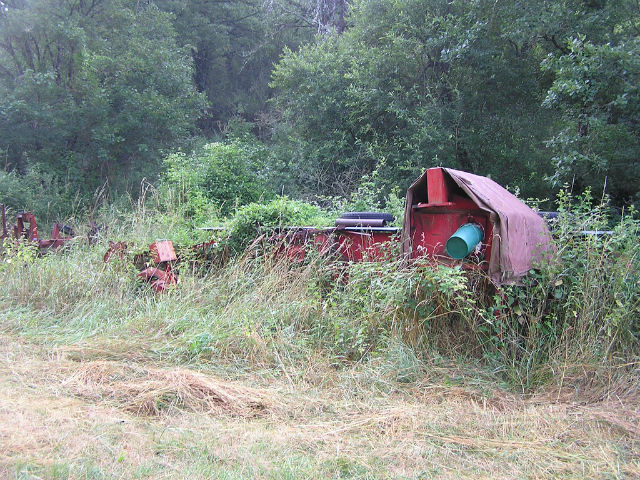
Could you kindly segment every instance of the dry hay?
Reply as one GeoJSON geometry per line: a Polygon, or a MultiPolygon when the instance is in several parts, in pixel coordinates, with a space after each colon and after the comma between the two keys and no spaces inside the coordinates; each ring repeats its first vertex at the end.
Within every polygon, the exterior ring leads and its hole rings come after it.
{"type": "Polygon", "coordinates": [[[545,391],[532,395],[528,402],[538,404],[549,404],[564,405],[578,414],[587,416],[615,428],[631,438],[640,439],[640,393],[636,374],[623,374],[613,375],[609,378],[596,378],[596,372],[589,372],[585,371],[582,376],[565,377],[561,385],[550,386],[545,391]]]}
{"type": "Polygon", "coordinates": [[[124,410],[137,415],[156,415],[181,411],[195,412],[210,415],[228,415],[252,417],[264,414],[281,406],[273,395],[263,391],[238,385],[183,368],[165,369],[146,368],[110,361],[92,361],[87,363],[66,362],[62,365],[58,365],[55,373],[62,376],[61,383],[62,388],[74,395],[91,400],[110,400],[124,410]]]}

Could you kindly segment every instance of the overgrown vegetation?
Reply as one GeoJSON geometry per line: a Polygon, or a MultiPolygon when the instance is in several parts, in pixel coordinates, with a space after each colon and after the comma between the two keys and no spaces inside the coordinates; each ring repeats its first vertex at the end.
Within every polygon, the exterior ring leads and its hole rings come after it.
{"type": "MultiPolygon", "coordinates": [[[[294,263],[270,252],[267,240],[276,229],[296,224],[322,225],[328,218],[319,208],[283,197],[241,208],[220,233],[212,254],[218,262],[180,266],[180,284],[169,294],[156,297],[137,284],[134,271],[124,262],[102,265],[103,246],[88,248],[79,240],[67,253],[36,258],[30,246],[7,244],[0,265],[2,273],[2,310],[21,313],[5,317],[4,328],[27,334],[49,330],[62,336],[122,335],[150,329],[167,338],[174,360],[219,357],[245,362],[264,356],[260,361],[269,363],[284,349],[291,358],[303,358],[310,349],[318,349],[341,365],[385,355],[389,345],[401,342],[418,358],[427,359],[432,354],[483,364],[501,375],[514,389],[527,392],[571,378],[635,375],[640,333],[640,260],[637,240],[640,224],[633,209],[616,219],[609,218],[607,205],[594,205],[589,195],[575,199],[563,194],[560,198],[560,215],[553,227],[555,250],[550,258],[526,276],[522,284],[497,288],[481,273],[436,264],[427,259],[406,266],[393,251],[386,262],[346,264],[311,254],[304,263],[294,263]],[[612,227],[612,232],[585,234],[581,231],[599,232],[612,227]]],[[[112,220],[108,236],[144,244],[144,239],[153,240],[155,228],[174,241],[179,249],[205,237],[177,215],[172,219],[160,197],[149,197],[130,221],[112,220]],[[125,230],[136,224],[135,236],[125,230]]]]}
{"type": "Polygon", "coordinates": [[[640,367],[640,220],[633,204],[640,198],[639,5],[635,0],[493,2],[452,0],[179,0],[0,0],[0,202],[9,206],[9,219],[22,208],[36,213],[41,235],[53,219],[73,225],[79,235],[64,251],[40,256],[33,244],[5,240],[0,247],[0,477],[33,478],[299,478],[640,478],[637,450],[640,367]],[[402,223],[405,187],[427,168],[438,164],[489,176],[526,196],[558,199],[535,203],[561,211],[553,224],[554,250],[517,285],[496,287],[483,273],[422,260],[406,265],[392,241],[386,262],[344,263],[310,248],[303,262],[290,260],[273,238],[291,226],[328,226],[344,211],[388,210],[402,223]],[[137,271],[126,258],[103,263],[107,240],[125,241],[134,254],[160,238],[172,240],[180,257],[178,284],[159,296],[138,281],[137,271]],[[90,247],[85,240],[89,220],[97,221],[98,243],[90,247]],[[212,240],[203,256],[191,246],[212,240]]]}
{"type": "Polygon", "coordinates": [[[115,476],[162,478],[172,468],[181,468],[195,478],[270,478],[310,476],[321,478],[421,478],[421,471],[441,477],[514,476],[563,477],[634,476],[638,471],[636,455],[640,328],[640,247],[640,221],[633,209],[611,219],[606,203],[595,203],[588,194],[577,198],[564,194],[559,199],[561,215],[554,225],[554,257],[530,272],[522,284],[496,289],[483,274],[423,261],[408,266],[398,261],[392,244],[387,262],[345,264],[310,252],[303,263],[272,252],[264,240],[277,228],[293,223],[323,225],[331,216],[316,206],[282,197],[241,207],[228,219],[218,218],[216,262],[200,262],[187,256],[178,266],[180,282],[162,295],[137,282],[137,270],[125,259],[102,263],[107,238],[130,241],[138,251],[161,235],[186,253],[190,244],[209,238],[210,232],[198,230],[183,209],[195,207],[190,198],[146,185],[138,200],[128,205],[105,205],[94,214],[103,226],[98,244],[90,247],[81,236],[64,251],[39,257],[31,244],[5,242],[0,260],[0,363],[0,433],[0,473],[58,479],[115,476]],[[612,233],[583,235],[582,230],[612,229],[612,233]],[[438,468],[444,454],[454,470],[438,468]],[[348,444],[337,454],[334,443],[348,444]]]}

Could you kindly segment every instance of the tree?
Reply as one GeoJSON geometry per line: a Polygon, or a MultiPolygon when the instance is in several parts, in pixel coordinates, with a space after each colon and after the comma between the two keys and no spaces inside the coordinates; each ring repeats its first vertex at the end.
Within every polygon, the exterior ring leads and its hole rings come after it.
{"type": "Polygon", "coordinates": [[[206,94],[210,105],[199,121],[202,132],[209,136],[221,133],[230,119],[236,116],[255,123],[266,123],[267,103],[272,93],[268,85],[273,64],[277,61],[285,47],[297,48],[302,42],[312,40],[316,27],[313,7],[315,3],[310,0],[283,1],[275,0],[245,0],[223,1],[193,0],[158,0],[158,7],[174,15],[174,26],[179,35],[180,44],[190,51],[195,65],[194,80],[197,89],[206,94]]]}
{"type": "Polygon", "coordinates": [[[109,179],[111,183],[122,188],[156,173],[158,152],[189,134],[204,103],[204,97],[196,93],[191,82],[192,64],[187,53],[177,47],[170,17],[153,6],[126,0],[16,0],[7,2],[0,18],[0,147],[7,149],[7,167],[23,172],[35,165],[66,179],[84,193],[109,179]]]}
{"type": "Polygon", "coordinates": [[[272,85],[279,91],[274,103],[282,114],[283,124],[278,133],[289,144],[290,158],[311,180],[306,183],[310,189],[314,182],[333,192],[352,191],[364,174],[375,173],[383,196],[395,185],[406,186],[423,168],[441,164],[490,175],[504,183],[518,183],[528,188],[528,193],[537,193],[547,172],[543,141],[549,134],[553,113],[540,107],[549,80],[538,68],[546,52],[535,44],[528,48],[515,48],[508,38],[510,6],[500,5],[499,11],[483,2],[424,0],[361,0],[353,3],[346,33],[318,39],[317,43],[296,52],[288,51],[274,70],[272,85]]]}
{"type": "Polygon", "coordinates": [[[555,183],[571,182],[577,190],[590,186],[601,191],[604,187],[618,205],[640,200],[640,91],[640,11],[636,2],[602,2],[603,17],[608,19],[609,30],[604,36],[590,30],[570,38],[559,51],[549,56],[542,67],[554,75],[554,81],[547,93],[544,105],[561,112],[561,124],[548,144],[555,154],[553,158],[555,170],[552,179],[555,183]]]}
{"type": "Polygon", "coordinates": [[[512,2],[445,0],[359,0],[352,3],[345,33],[319,36],[315,43],[297,51],[287,51],[275,68],[271,85],[278,91],[273,103],[283,119],[275,133],[286,154],[282,155],[303,176],[295,181],[310,193],[320,189],[336,193],[352,192],[366,174],[376,178],[382,199],[393,185],[406,186],[422,169],[441,164],[490,176],[503,184],[519,185],[523,194],[550,197],[550,188],[575,177],[577,186],[600,185],[606,176],[617,203],[625,202],[638,193],[638,34],[640,27],[636,0],[532,0],[512,2]]]}

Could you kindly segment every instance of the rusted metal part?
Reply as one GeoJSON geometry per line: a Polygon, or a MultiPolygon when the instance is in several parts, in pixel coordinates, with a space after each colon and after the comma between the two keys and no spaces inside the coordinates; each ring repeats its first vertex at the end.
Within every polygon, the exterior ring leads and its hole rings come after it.
{"type": "Polygon", "coordinates": [[[36,221],[35,217],[31,212],[21,211],[16,216],[16,222],[13,227],[13,238],[18,239],[24,239],[35,242],[39,241],[36,221]]]}
{"type": "Polygon", "coordinates": [[[551,235],[545,221],[521,200],[491,179],[457,170],[437,167],[428,170],[413,183],[407,191],[402,237],[402,247],[404,258],[411,260],[424,256],[430,256],[443,263],[462,264],[463,268],[477,268],[488,272],[490,278],[498,285],[518,283],[536,263],[547,260],[553,248],[550,244],[551,235]],[[455,259],[446,253],[446,242],[465,224],[474,224],[482,230],[482,241],[464,259],[455,259]]]}
{"type": "Polygon", "coordinates": [[[268,243],[274,247],[273,252],[274,256],[279,257],[286,258],[291,261],[297,263],[303,262],[307,257],[307,249],[313,249],[321,255],[326,255],[337,251],[337,244],[333,235],[335,228],[327,228],[321,229],[310,227],[287,227],[268,238],[268,243]]]}
{"type": "Polygon", "coordinates": [[[196,251],[201,251],[205,252],[212,247],[218,244],[217,240],[212,240],[210,241],[204,242],[197,244],[193,245],[191,248],[196,251]]]}
{"type": "Polygon", "coordinates": [[[172,271],[172,263],[178,260],[171,241],[164,240],[155,242],[149,246],[151,253],[152,261],[156,263],[158,267],[150,267],[145,269],[137,275],[141,278],[144,279],[151,284],[152,289],[156,292],[161,292],[167,289],[169,286],[177,283],[177,277],[172,271]]]}
{"type": "Polygon", "coordinates": [[[2,218],[2,231],[0,239],[11,238],[15,240],[25,240],[36,243],[40,252],[43,253],[49,250],[57,249],[76,237],[73,231],[69,226],[57,223],[53,223],[51,237],[47,239],[41,239],[39,236],[36,219],[33,213],[25,211],[18,212],[16,216],[16,223],[9,228],[6,222],[6,209],[5,205],[0,205],[0,211],[2,218]]]}
{"type": "Polygon", "coordinates": [[[354,262],[372,261],[377,262],[381,261],[392,260],[393,256],[390,247],[392,239],[397,235],[399,230],[393,227],[365,228],[352,227],[336,231],[337,241],[339,246],[337,250],[341,253],[344,260],[354,262]]]}
{"type": "Polygon", "coordinates": [[[156,263],[169,262],[176,261],[177,257],[174,250],[172,242],[164,240],[165,241],[158,241],[150,245],[149,247],[153,261],[156,263]]]}
{"type": "Polygon", "coordinates": [[[394,227],[385,227],[359,226],[353,227],[340,226],[320,229],[305,227],[291,227],[271,237],[269,243],[276,246],[275,255],[286,256],[290,261],[301,262],[305,260],[309,251],[313,250],[323,256],[333,254],[337,260],[354,262],[369,261],[381,261],[390,259],[390,250],[387,246],[400,230],[394,227]]]}
{"type": "Polygon", "coordinates": [[[118,242],[109,241],[109,247],[103,257],[103,260],[105,263],[109,261],[111,257],[116,256],[120,259],[123,259],[127,250],[129,246],[127,242],[118,241],[118,242]]]}
{"type": "Polygon", "coordinates": [[[410,259],[416,259],[426,256],[431,257],[442,263],[451,264],[460,262],[448,256],[446,249],[447,240],[454,234],[461,225],[471,223],[479,226],[483,233],[483,241],[474,252],[462,265],[466,268],[479,268],[487,271],[492,252],[493,224],[490,219],[490,212],[482,209],[448,178],[442,168],[433,168],[426,171],[426,190],[411,207],[408,213],[409,219],[405,218],[405,226],[409,222],[411,235],[411,244],[410,259]]]}
{"type": "Polygon", "coordinates": [[[0,211],[2,226],[2,230],[0,233],[0,240],[7,238],[9,234],[7,227],[6,220],[6,211],[5,206],[4,204],[0,204],[0,211]]]}
{"type": "MultiPolygon", "coordinates": [[[[133,255],[132,262],[141,270],[137,277],[150,284],[151,288],[156,292],[161,292],[166,290],[169,286],[177,283],[178,279],[177,275],[173,271],[173,263],[177,261],[177,257],[171,241],[164,240],[155,242],[150,245],[147,253],[137,254],[133,255]],[[149,265],[153,263],[156,265],[149,265]]],[[[109,247],[103,258],[104,263],[115,257],[122,259],[129,254],[129,250],[132,248],[131,244],[122,241],[114,242],[109,240],[109,247]]]]}
{"type": "Polygon", "coordinates": [[[165,270],[155,267],[149,267],[145,269],[138,274],[139,278],[150,284],[151,288],[158,293],[165,291],[169,286],[177,283],[177,278],[168,265],[165,270]]]}
{"type": "MultiPolygon", "coordinates": [[[[53,225],[51,238],[46,240],[42,239],[39,240],[39,250],[55,249],[60,247],[75,237],[75,233],[71,227],[56,222],[53,225]],[[63,236],[62,233],[66,233],[64,234],[68,236],[63,236]]],[[[35,224],[35,218],[34,221],[35,224]]]]}
{"type": "Polygon", "coordinates": [[[335,221],[337,227],[382,227],[386,225],[386,220],[382,219],[358,219],[340,218],[335,221]]]}

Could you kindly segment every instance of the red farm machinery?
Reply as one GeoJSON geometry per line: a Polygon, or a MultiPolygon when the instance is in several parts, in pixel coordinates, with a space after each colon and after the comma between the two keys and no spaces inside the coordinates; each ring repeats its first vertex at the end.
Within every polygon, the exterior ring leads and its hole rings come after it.
{"type": "Polygon", "coordinates": [[[14,240],[26,240],[35,244],[40,252],[44,252],[50,250],[54,250],[64,245],[76,236],[70,226],[57,223],[53,223],[51,237],[42,239],[39,234],[35,217],[32,212],[21,211],[16,214],[16,222],[9,227],[7,226],[6,209],[4,204],[0,204],[0,213],[2,230],[0,233],[0,240],[2,240],[10,238],[14,240]]]}
{"type": "Polygon", "coordinates": [[[402,229],[386,226],[393,218],[388,214],[368,212],[350,212],[337,219],[335,227],[320,229],[293,227],[279,235],[278,239],[285,240],[285,250],[290,258],[301,260],[305,255],[305,247],[311,246],[322,252],[333,250],[341,260],[356,262],[363,261],[385,261],[394,253],[387,247],[394,237],[400,236],[402,257],[410,262],[425,256],[444,264],[462,264],[464,268],[485,270],[496,284],[517,282],[537,261],[542,260],[549,247],[550,234],[545,222],[540,216],[514,195],[490,179],[456,170],[438,167],[429,169],[408,188],[402,229]]]}
{"type": "MultiPolygon", "coordinates": [[[[549,248],[550,234],[544,219],[511,193],[491,179],[452,169],[438,167],[429,169],[410,186],[407,192],[402,228],[388,225],[395,219],[390,214],[373,212],[348,212],[337,219],[334,227],[326,228],[298,227],[293,226],[282,228],[269,239],[276,247],[276,254],[285,256],[294,261],[303,261],[311,249],[344,262],[382,261],[402,258],[409,263],[426,257],[436,262],[450,265],[459,264],[465,268],[485,271],[496,285],[516,282],[544,257],[549,248]]],[[[159,293],[178,281],[175,266],[178,259],[170,240],[156,241],[143,253],[132,254],[130,245],[125,242],[110,242],[104,261],[117,257],[131,256],[141,272],[137,275],[159,293]]],[[[70,227],[55,223],[50,239],[40,239],[34,215],[28,212],[17,213],[15,225],[7,228],[5,207],[1,205],[2,229],[0,240],[8,238],[35,242],[40,252],[60,247],[75,237],[70,227]]],[[[191,247],[196,252],[209,251],[216,241],[212,240],[191,247]]],[[[92,232],[98,231],[92,222],[92,232]]]]}

